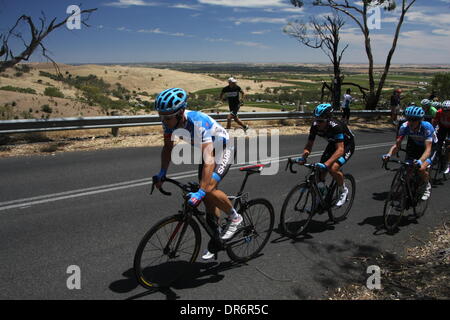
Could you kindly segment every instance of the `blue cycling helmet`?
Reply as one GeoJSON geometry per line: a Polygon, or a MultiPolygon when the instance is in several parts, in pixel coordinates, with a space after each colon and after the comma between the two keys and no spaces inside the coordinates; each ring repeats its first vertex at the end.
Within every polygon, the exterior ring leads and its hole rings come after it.
{"type": "Polygon", "coordinates": [[[411,118],[423,118],[425,114],[425,111],[420,107],[414,106],[410,106],[409,108],[408,106],[404,112],[404,114],[405,116],[411,118]]]}
{"type": "Polygon", "coordinates": [[[330,104],[321,104],[317,106],[314,111],[314,116],[317,117],[322,117],[327,116],[331,111],[332,113],[332,105],[330,104]]]}
{"type": "Polygon", "coordinates": [[[155,102],[155,110],[159,112],[171,112],[173,113],[187,106],[187,100],[188,96],[185,90],[178,88],[171,88],[163,91],[156,97],[155,102]]]}

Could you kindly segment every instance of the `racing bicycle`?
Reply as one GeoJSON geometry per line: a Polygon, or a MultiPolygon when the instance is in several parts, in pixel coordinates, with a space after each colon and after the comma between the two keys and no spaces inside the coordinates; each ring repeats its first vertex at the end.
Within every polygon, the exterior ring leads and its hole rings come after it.
{"type": "MultiPolygon", "coordinates": [[[[355,197],[356,183],[354,177],[350,174],[344,174],[344,182],[349,191],[345,204],[339,207],[335,206],[339,199],[339,195],[337,183],[334,179],[321,191],[318,185],[320,174],[319,169],[313,164],[305,164],[302,165],[310,170],[303,182],[295,186],[288,194],[283,204],[280,219],[280,226],[283,233],[287,236],[293,238],[306,233],[309,224],[315,214],[321,214],[327,211],[330,221],[336,223],[345,220],[352,206],[355,197]]],[[[298,173],[292,168],[295,163],[290,157],[285,170],[289,169],[293,174],[298,173]]]]}
{"type": "Polygon", "coordinates": [[[424,215],[428,205],[429,198],[424,201],[421,199],[423,192],[423,188],[421,178],[418,174],[418,168],[412,161],[390,160],[383,160],[383,168],[392,171],[396,171],[396,173],[391,184],[390,191],[384,205],[383,218],[384,225],[386,230],[391,233],[398,229],[398,227],[402,219],[403,213],[411,208],[416,219],[424,215]],[[395,163],[400,164],[400,167],[396,169],[391,169],[388,167],[388,163],[395,163]]]}
{"type": "MultiPolygon", "coordinates": [[[[225,250],[232,261],[242,263],[258,256],[270,238],[274,223],[275,216],[273,207],[268,200],[261,198],[248,200],[248,193],[244,193],[244,188],[249,176],[256,173],[260,173],[265,165],[255,165],[239,168],[246,174],[239,191],[236,196],[228,196],[237,212],[243,216],[243,221],[233,237],[227,240],[221,240],[218,226],[212,226],[205,213],[188,205],[189,198],[188,193],[198,191],[199,187],[198,183],[190,183],[184,184],[167,177],[163,182],[173,184],[182,190],[183,204],[181,209],[177,214],[164,218],[158,222],[145,234],[137,248],[134,259],[134,269],[138,282],[146,288],[151,289],[161,287],[166,287],[183,275],[186,264],[191,264],[195,262],[200,250],[202,239],[202,233],[199,226],[203,227],[209,237],[208,250],[215,254],[216,260],[218,251],[225,250]]],[[[172,194],[161,188],[160,192],[168,196],[172,194]]],[[[151,193],[154,191],[155,181],[153,181],[151,193]]]]}

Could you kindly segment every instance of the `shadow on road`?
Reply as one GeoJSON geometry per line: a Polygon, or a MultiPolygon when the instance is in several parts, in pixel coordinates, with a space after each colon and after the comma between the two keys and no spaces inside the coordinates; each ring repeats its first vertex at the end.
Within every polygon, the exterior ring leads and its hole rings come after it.
{"type": "Polygon", "coordinates": [[[310,234],[314,234],[321,233],[327,231],[334,230],[335,228],[331,223],[330,225],[330,220],[323,221],[311,220],[307,228],[307,233],[303,235],[299,235],[298,237],[294,238],[286,237],[284,234],[282,229],[280,225],[272,231],[280,235],[280,237],[275,239],[270,242],[272,243],[278,243],[291,240],[291,241],[296,242],[312,239],[315,238],[310,234]]]}
{"type": "MultiPolygon", "coordinates": [[[[146,279],[159,284],[158,288],[152,289],[127,298],[127,300],[137,299],[155,293],[161,293],[165,295],[167,300],[173,300],[181,298],[176,293],[174,289],[180,290],[198,287],[208,283],[213,283],[221,281],[225,276],[218,273],[228,270],[240,267],[244,265],[232,262],[220,262],[222,263],[212,262],[205,263],[199,262],[191,263],[179,261],[166,263],[150,268],[146,268],[143,272],[146,279]]],[[[129,269],[122,274],[126,279],[118,280],[110,284],[109,288],[114,292],[119,293],[127,293],[134,290],[140,286],[136,279],[135,274],[133,269],[129,269]]]]}
{"type": "Polygon", "coordinates": [[[361,226],[369,224],[375,227],[375,231],[374,231],[373,235],[380,235],[384,234],[391,235],[391,236],[396,234],[400,231],[402,227],[405,227],[411,224],[417,224],[418,222],[415,216],[411,215],[406,215],[401,217],[401,220],[398,226],[395,230],[391,232],[388,232],[385,230],[383,218],[382,214],[377,216],[374,216],[365,218],[363,221],[357,224],[361,226]]]}
{"type": "Polygon", "coordinates": [[[345,239],[338,243],[326,244],[322,244],[308,241],[300,244],[307,247],[310,253],[307,258],[313,262],[310,269],[314,270],[313,275],[313,280],[321,286],[322,292],[325,291],[325,296],[310,296],[301,285],[293,288],[293,292],[298,299],[318,299],[326,297],[337,288],[349,284],[365,284],[370,274],[367,273],[367,267],[375,263],[377,257],[381,255],[388,261],[397,261],[398,259],[394,254],[381,250],[377,247],[377,241],[372,245],[365,245],[359,244],[349,239],[345,239]]]}
{"type": "Polygon", "coordinates": [[[376,200],[377,201],[385,201],[387,198],[389,194],[389,192],[382,192],[380,193],[373,193],[372,199],[376,200]]]}

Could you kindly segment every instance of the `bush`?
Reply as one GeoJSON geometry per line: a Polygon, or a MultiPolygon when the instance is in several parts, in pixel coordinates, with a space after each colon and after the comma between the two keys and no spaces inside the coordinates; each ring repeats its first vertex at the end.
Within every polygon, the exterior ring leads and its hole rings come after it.
{"type": "Polygon", "coordinates": [[[47,104],[41,106],[41,111],[49,114],[53,112],[52,108],[47,104]]]}
{"type": "Polygon", "coordinates": [[[52,97],[55,97],[64,98],[64,96],[62,92],[57,88],[53,87],[47,87],[44,91],[44,95],[52,97]]]}
{"type": "Polygon", "coordinates": [[[36,91],[34,89],[28,88],[22,88],[10,86],[3,86],[5,87],[0,87],[0,90],[12,91],[17,92],[23,93],[36,94],[36,91]]]}
{"type": "Polygon", "coordinates": [[[15,65],[15,70],[16,70],[23,74],[23,73],[27,73],[31,71],[31,67],[25,64],[15,65]]]}

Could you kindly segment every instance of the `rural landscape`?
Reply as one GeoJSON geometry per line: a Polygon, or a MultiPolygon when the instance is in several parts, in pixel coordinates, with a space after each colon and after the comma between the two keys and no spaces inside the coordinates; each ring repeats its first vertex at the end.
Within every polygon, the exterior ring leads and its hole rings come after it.
{"type": "MultiPolygon", "coordinates": [[[[284,65],[259,64],[203,63],[143,64],[115,65],[72,65],[58,64],[56,69],[52,63],[32,63],[19,65],[0,74],[0,115],[2,120],[106,116],[115,114],[128,115],[154,114],[153,104],[155,96],[165,88],[174,87],[186,88],[190,97],[189,108],[211,112],[228,112],[228,106],[219,101],[219,94],[230,76],[236,77],[246,96],[242,112],[312,110],[318,103],[329,100],[329,91],[322,95],[323,82],[328,83],[333,79],[331,66],[323,64],[284,65]]],[[[387,80],[378,109],[389,109],[389,99],[394,89],[402,88],[405,103],[413,102],[418,103],[432,92],[434,75],[450,71],[450,67],[443,65],[393,65],[387,80]]],[[[344,83],[356,84],[364,88],[369,87],[364,65],[343,65],[344,83]]],[[[357,86],[344,84],[344,88],[351,88],[355,99],[352,109],[364,109],[363,95],[357,86]]],[[[378,73],[381,73],[382,66],[378,66],[378,73]]]]}

